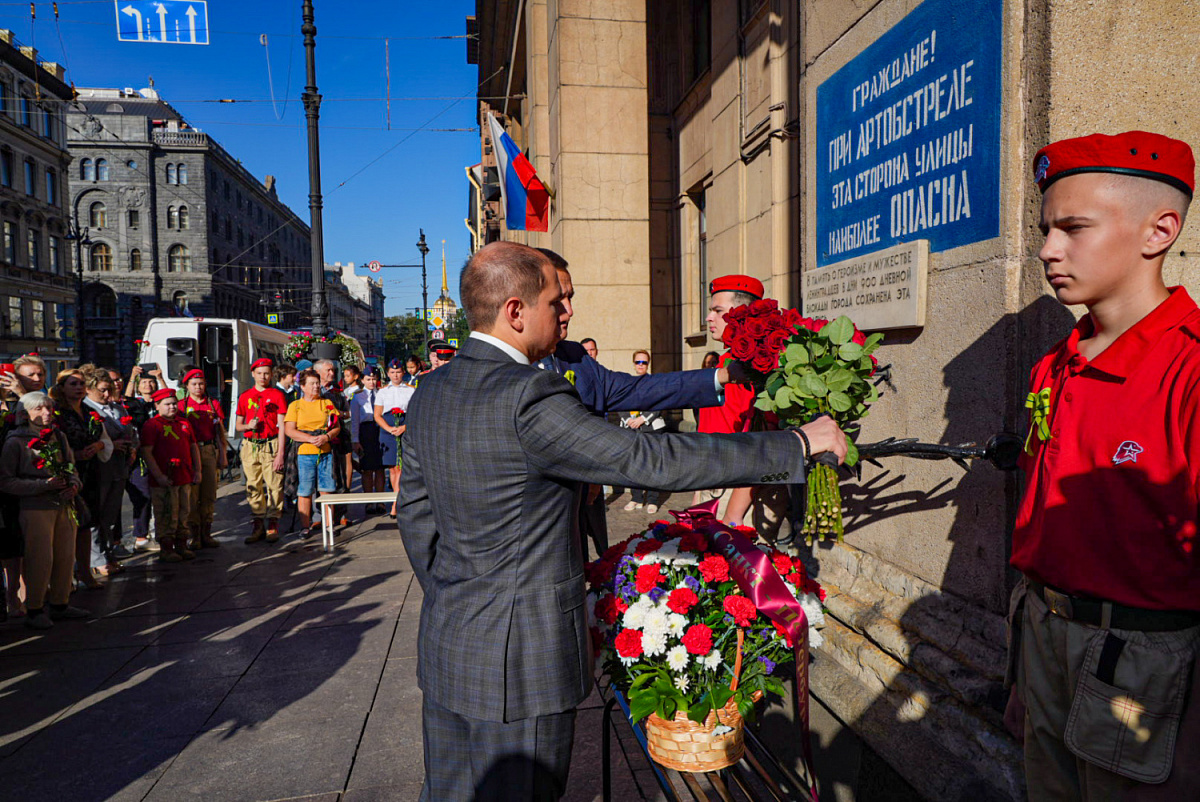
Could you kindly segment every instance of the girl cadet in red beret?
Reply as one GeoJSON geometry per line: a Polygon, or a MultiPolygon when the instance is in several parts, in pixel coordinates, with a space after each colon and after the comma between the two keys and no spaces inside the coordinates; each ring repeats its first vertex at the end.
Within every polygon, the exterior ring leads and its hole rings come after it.
{"type": "Polygon", "coordinates": [[[1035,179],[1044,193],[1040,224],[1046,239],[1039,254],[1048,284],[1061,304],[1086,306],[1087,314],[1033,369],[1027,404],[1032,414],[1024,461],[1027,480],[1013,535],[1012,565],[1024,574],[1012,602],[1015,690],[1006,719],[1023,733],[1029,799],[1200,799],[1200,545],[1197,538],[1200,482],[1200,310],[1183,287],[1166,287],[1162,273],[1165,258],[1178,239],[1194,189],[1194,158],[1188,144],[1156,134],[1135,131],[1113,136],[1095,135],[1053,143],[1034,156],[1035,179]]]}

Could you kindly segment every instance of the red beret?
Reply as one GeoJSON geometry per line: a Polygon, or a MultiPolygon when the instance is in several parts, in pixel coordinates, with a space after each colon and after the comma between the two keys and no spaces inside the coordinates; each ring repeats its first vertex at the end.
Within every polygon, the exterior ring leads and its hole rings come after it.
{"type": "Polygon", "coordinates": [[[1158,134],[1139,131],[1131,131],[1112,136],[1096,134],[1056,142],[1040,149],[1034,158],[1034,178],[1043,192],[1058,179],[1079,173],[1102,172],[1148,178],[1166,183],[1192,196],[1195,188],[1195,161],[1192,150],[1187,143],[1158,134]]]}
{"type": "Polygon", "coordinates": [[[175,391],[168,388],[164,388],[156,391],[152,396],[153,403],[156,403],[167,398],[171,398],[173,399],[177,398],[175,391]]]}
{"type": "Polygon", "coordinates": [[[202,370],[198,369],[194,369],[187,372],[182,379],[181,384],[185,385],[194,378],[204,378],[204,374],[202,370]]]}
{"type": "Polygon", "coordinates": [[[267,357],[263,357],[253,362],[250,369],[253,370],[262,367],[274,368],[273,360],[267,357]]]}
{"type": "Polygon", "coordinates": [[[758,299],[762,299],[764,295],[764,288],[761,281],[751,276],[734,274],[720,277],[711,281],[709,286],[710,294],[726,291],[739,292],[751,295],[758,299]]]}

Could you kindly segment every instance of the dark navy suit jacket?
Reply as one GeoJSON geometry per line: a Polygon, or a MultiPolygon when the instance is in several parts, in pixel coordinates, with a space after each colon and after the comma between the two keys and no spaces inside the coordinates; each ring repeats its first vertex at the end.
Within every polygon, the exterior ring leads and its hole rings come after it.
{"type": "Polygon", "coordinates": [[[555,354],[543,360],[541,365],[562,375],[573,372],[575,388],[584,406],[593,413],[604,414],[614,411],[678,409],[717,406],[721,401],[712,369],[707,369],[638,376],[609,370],[591,358],[579,342],[563,341],[557,347],[555,354]]]}

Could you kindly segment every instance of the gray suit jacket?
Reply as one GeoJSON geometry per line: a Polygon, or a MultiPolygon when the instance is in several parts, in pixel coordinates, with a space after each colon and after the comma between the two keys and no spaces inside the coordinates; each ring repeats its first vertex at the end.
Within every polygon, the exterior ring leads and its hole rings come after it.
{"type": "Polygon", "coordinates": [[[397,520],[409,558],[424,595],[419,634],[418,677],[421,689],[436,703],[461,715],[492,721],[510,721],[569,710],[587,697],[594,671],[584,612],[585,587],[577,517],[580,482],[678,490],[804,480],[799,439],[789,432],[722,435],[666,434],[648,438],[613,426],[587,412],[569,381],[554,373],[519,364],[494,346],[469,338],[451,363],[423,377],[407,411],[397,520]]]}

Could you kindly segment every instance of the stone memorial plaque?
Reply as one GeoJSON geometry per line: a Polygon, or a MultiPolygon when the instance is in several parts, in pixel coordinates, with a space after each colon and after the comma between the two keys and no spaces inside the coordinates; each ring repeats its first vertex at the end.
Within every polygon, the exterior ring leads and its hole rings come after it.
{"type": "Polygon", "coordinates": [[[803,273],[802,287],[802,314],[808,317],[833,319],[846,314],[863,332],[925,326],[929,246],[929,240],[916,240],[803,273]]]}

